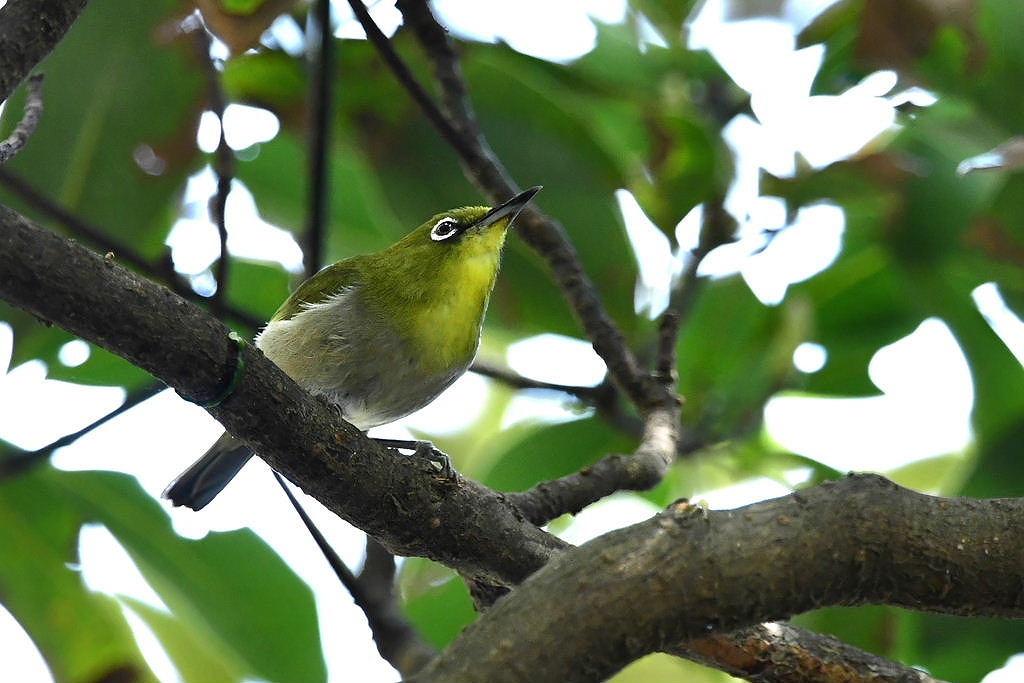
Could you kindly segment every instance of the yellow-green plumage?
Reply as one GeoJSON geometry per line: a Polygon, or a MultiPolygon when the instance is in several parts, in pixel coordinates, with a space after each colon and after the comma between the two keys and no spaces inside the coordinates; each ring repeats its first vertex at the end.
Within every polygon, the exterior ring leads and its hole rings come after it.
{"type": "MultiPolygon", "coordinates": [[[[327,267],[300,285],[278,310],[256,340],[256,345],[299,384],[337,405],[346,419],[362,429],[394,421],[428,404],[468,369],[477,351],[485,311],[497,275],[507,227],[539,188],[532,188],[496,208],[463,207],[435,215],[398,242],[379,252],[353,257],[327,267]]],[[[200,509],[221,490],[252,454],[243,443],[226,433],[203,458],[174,482],[164,494],[175,503],[200,509]]]]}
{"type": "Polygon", "coordinates": [[[477,350],[486,305],[497,274],[508,218],[467,230],[453,242],[431,240],[430,229],[448,217],[463,225],[473,225],[488,213],[488,207],[466,207],[436,215],[399,242],[380,252],[354,257],[325,268],[300,286],[278,311],[255,343],[301,385],[337,404],[347,419],[362,429],[394,421],[430,402],[468,368],[477,350]]]}

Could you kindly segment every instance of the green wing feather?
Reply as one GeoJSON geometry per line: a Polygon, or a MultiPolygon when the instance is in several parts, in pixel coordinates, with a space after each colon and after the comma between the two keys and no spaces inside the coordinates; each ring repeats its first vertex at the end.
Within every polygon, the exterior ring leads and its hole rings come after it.
{"type": "Polygon", "coordinates": [[[270,322],[274,322],[290,319],[309,305],[322,302],[346,288],[362,283],[362,266],[365,256],[357,256],[334,263],[324,268],[300,284],[274,314],[270,322]]]}

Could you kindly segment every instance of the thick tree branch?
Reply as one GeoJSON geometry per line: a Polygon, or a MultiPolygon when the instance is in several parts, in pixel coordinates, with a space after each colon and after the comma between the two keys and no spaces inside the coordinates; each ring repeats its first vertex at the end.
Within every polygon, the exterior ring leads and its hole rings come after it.
{"type": "MultiPolygon", "coordinates": [[[[243,349],[247,369],[234,394],[212,412],[229,430],[249,440],[267,461],[345,519],[374,535],[392,552],[431,557],[486,585],[515,585],[543,566],[536,576],[498,602],[420,677],[431,680],[507,678],[526,680],[603,678],[641,654],[656,650],[680,651],[680,644],[709,635],[827,605],[878,602],[953,613],[1024,617],[1021,568],[1024,564],[1023,500],[948,500],[913,494],[876,477],[855,477],[735,511],[709,512],[681,504],[649,522],[609,534],[575,551],[521,519],[505,497],[474,482],[437,480],[427,464],[387,451],[338,418],[329,406],[309,396],[254,348],[243,349]],[[573,639],[562,639],[566,622],[579,629],[573,639]]],[[[126,357],[184,393],[202,400],[218,394],[236,371],[237,349],[222,324],[190,303],[4,208],[0,208],[0,295],[11,303],[126,357]]]]}
{"type": "Polygon", "coordinates": [[[859,649],[830,636],[807,631],[785,623],[773,622],[738,630],[723,636],[714,636],[682,644],[678,650],[668,651],[755,683],[941,683],[924,672],[859,649]]]}
{"type": "Polygon", "coordinates": [[[436,479],[431,464],[387,450],[338,418],[332,407],[311,397],[251,345],[239,350],[221,322],[174,294],[35,224],[6,207],[0,207],[0,296],[8,302],[122,356],[201,404],[219,395],[238,370],[237,355],[242,352],[246,371],[235,392],[211,412],[229,431],[249,441],[261,457],[342,518],[369,533],[395,554],[425,556],[487,582],[513,586],[567,545],[523,520],[502,495],[470,480],[436,479]]]}
{"type": "Polygon", "coordinates": [[[560,554],[471,625],[433,663],[413,678],[426,681],[500,680],[602,680],[640,656],[715,633],[747,627],[827,605],[886,604],[966,616],[1024,617],[1024,499],[981,500],[936,498],[904,489],[876,475],[860,475],[731,511],[709,511],[682,503],[643,523],[606,534],[574,550],[560,554]],[[566,624],[572,624],[572,638],[566,638],[566,624]]]}
{"type": "MultiPolygon", "coordinates": [[[[149,277],[167,284],[174,292],[191,301],[206,304],[208,299],[197,294],[183,278],[175,272],[169,257],[151,260],[122,242],[111,238],[106,231],[76,215],[52,200],[19,176],[0,167],[0,183],[42,216],[64,227],[71,235],[88,242],[101,250],[108,252],[118,261],[126,263],[149,277]]],[[[225,303],[223,311],[227,318],[251,331],[255,331],[265,323],[264,319],[225,303]]]]}
{"type": "Polygon", "coordinates": [[[6,100],[16,87],[59,42],[87,4],[87,0],[9,0],[0,10],[0,66],[0,102],[6,100]]]}

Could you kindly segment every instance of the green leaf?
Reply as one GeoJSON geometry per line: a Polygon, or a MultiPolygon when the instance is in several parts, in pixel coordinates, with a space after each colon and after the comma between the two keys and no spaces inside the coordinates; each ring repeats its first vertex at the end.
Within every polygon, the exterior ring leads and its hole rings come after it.
{"type": "Polygon", "coordinates": [[[135,645],[125,621],[114,609],[99,610],[82,587],[78,574],[68,569],[81,526],[88,523],[102,523],[122,543],[145,577],[170,609],[178,625],[159,624],[155,630],[171,637],[172,655],[184,656],[182,671],[194,669],[204,658],[217,654],[222,669],[233,672],[232,680],[257,677],[266,680],[323,680],[325,673],[314,605],[310,591],[266,544],[249,530],[211,534],[198,542],[177,537],[160,505],[142,490],[133,476],[104,472],[64,472],[42,467],[0,487],[0,534],[9,535],[0,546],[0,574],[5,602],[40,646],[55,672],[69,673],[58,680],[79,680],[86,669],[94,672],[117,665],[136,666],[135,645]],[[206,651],[181,654],[183,631],[207,644],[206,651]],[[81,617],[60,612],[64,603],[89,612],[81,617]],[[95,628],[83,628],[94,621],[95,628]]]}
{"type": "Polygon", "coordinates": [[[658,29],[660,34],[664,39],[673,43],[683,42],[680,40],[684,34],[684,22],[690,15],[697,3],[690,0],[683,2],[676,0],[631,0],[630,4],[635,10],[643,15],[658,29]]]}
{"type": "Polygon", "coordinates": [[[243,259],[233,259],[229,270],[227,298],[230,303],[242,310],[252,311],[256,315],[268,320],[288,296],[292,278],[290,274],[277,264],[251,261],[243,259]]]}
{"type": "Polygon", "coordinates": [[[706,282],[684,326],[677,346],[679,390],[686,400],[683,421],[709,439],[730,438],[754,431],[760,422],[764,403],[793,377],[792,358],[795,348],[810,337],[810,323],[805,303],[796,296],[781,306],[769,307],[757,300],[741,278],[734,276],[706,282]]]}
{"type": "Polygon", "coordinates": [[[133,680],[152,680],[154,676],[142,656],[116,602],[109,597],[87,589],[76,566],[78,536],[83,521],[77,510],[61,498],[53,485],[53,471],[41,469],[30,474],[0,483],[0,599],[34,640],[56,681],[84,682],[102,680],[116,672],[133,680]]]}
{"type": "Polygon", "coordinates": [[[125,547],[143,574],[178,619],[214,645],[228,663],[238,660],[247,676],[271,680],[324,680],[325,674],[314,603],[309,589],[252,530],[210,534],[199,542],[180,538],[173,532],[168,517],[157,502],[144,492],[131,476],[101,472],[61,473],[58,479],[64,497],[92,521],[103,523],[125,547]]]}
{"type": "Polygon", "coordinates": [[[570,474],[613,453],[631,452],[635,445],[632,439],[614,430],[598,419],[589,418],[546,426],[522,425],[517,429],[523,434],[518,439],[512,432],[505,435],[508,448],[482,478],[484,483],[500,491],[518,491],[527,489],[540,482],[570,474]]]}
{"type": "Polygon", "coordinates": [[[403,563],[400,581],[405,598],[404,607],[405,613],[413,625],[426,640],[438,648],[446,647],[466,626],[474,621],[477,615],[465,583],[450,570],[422,558],[409,558],[403,563]]]}
{"type": "MultiPolygon", "coordinates": [[[[327,238],[327,259],[331,262],[359,254],[380,250],[410,231],[437,209],[421,216],[411,213],[401,221],[387,201],[374,170],[348,140],[341,135],[329,159],[332,193],[327,238]]],[[[308,189],[306,179],[306,154],[302,141],[286,128],[272,140],[258,146],[252,159],[238,162],[237,175],[254,195],[259,211],[264,219],[301,237],[307,219],[308,189]]]]}
{"type": "Polygon", "coordinates": [[[225,93],[233,100],[266,108],[291,125],[298,125],[305,119],[308,90],[308,80],[302,63],[299,59],[281,51],[266,51],[245,54],[226,61],[222,77],[225,93]]]}
{"type": "MultiPolygon", "coordinates": [[[[176,38],[166,29],[181,7],[173,0],[124,3],[113,0],[97,0],[89,4],[58,47],[38,67],[45,75],[45,113],[30,143],[7,167],[41,190],[66,209],[106,231],[109,236],[151,257],[161,253],[171,220],[172,202],[198,158],[195,136],[203,77],[194,64],[196,45],[183,33],[176,38]]],[[[2,129],[7,129],[20,115],[21,101],[6,108],[2,129]]],[[[0,199],[9,200],[9,193],[0,189],[0,199]]]]}
{"type": "Polygon", "coordinates": [[[230,681],[244,679],[246,671],[244,666],[233,658],[202,632],[192,628],[185,622],[164,611],[137,600],[122,596],[119,600],[141,618],[152,631],[185,681],[230,681]]]}
{"type": "Polygon", "coordinates": [[[95,386],[120,386],[130,391],[154,381],[151,375],[121,357],[93,344],[89,344],[90,352],[89,358],[83,364],[69,368],[59,361],[48,363],[47,378],[95,386]]]}

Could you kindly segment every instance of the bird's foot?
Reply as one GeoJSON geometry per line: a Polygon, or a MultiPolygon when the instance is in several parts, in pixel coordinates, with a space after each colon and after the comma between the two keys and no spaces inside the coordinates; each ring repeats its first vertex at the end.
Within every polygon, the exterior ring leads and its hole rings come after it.
{"type": "Polygon", "coordinates": [[[394,448],[413,451],[412,456],[428,461],[441,478],[453,481],[458,481],[458,473],[454,468],[448,455],[433,445],[431,441],[417,440],[374,439],[383,445],[394,448]]]}

